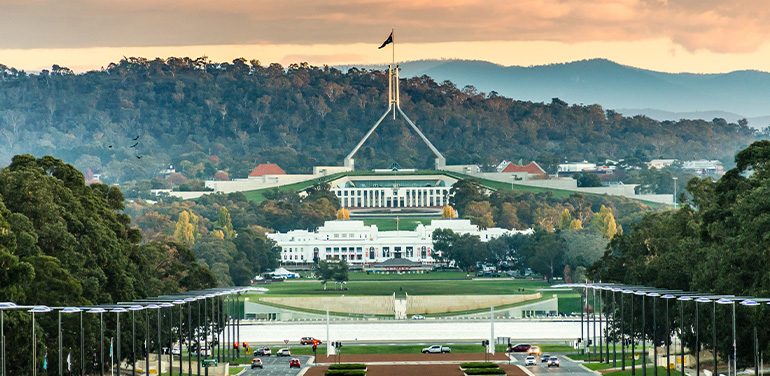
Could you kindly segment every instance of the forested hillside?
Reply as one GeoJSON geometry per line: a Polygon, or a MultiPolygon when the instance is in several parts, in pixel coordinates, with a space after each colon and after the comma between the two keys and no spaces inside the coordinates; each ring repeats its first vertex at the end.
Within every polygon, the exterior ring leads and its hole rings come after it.
{"type": "MultiPolygon", "coordinates": [[[[149,60],[131,57],[108,65],[106,69],[77,75],[62,66],[32,76],[0,65],[0,161],[6,164],[16,153],[48,154],[74,164],[80,171],[101,173],[103,182],[114,183],[151,179],[170,163],[187,179],[212,177],[221,170],[220,178],[245,177],[257,163],[275,162],[288,172],[309,172],[313,165],[338,164],[385,110],[387,99],[387,73],[352,68],[345,73],[333,68],[293,64],[285,68],[275,63],[265,67],[257,61],[236,60],[231,63],[213,63],[203,59],[176,58],[149,60]]],[[[736,151],[755,140],[755,132],[743,125],[729,124],[723,120],[659,122],[643,117],[627,118],[596,105],[570,105],[556,98],[550,103],[523,102],[490,93],[479,93],[472,87],[459,88],[448,82],[438,83],[425,76],[402,81],[401,106],[447,158],[447,163],[488,163],[500,160],[582,160],[617,159],[629,155],[661,156],[684,159],[717,158],[730,163],[736,151]]],[[[396,161],[403,167],[430,168],[433,156],[403,120],[388,118],[356,156],[356,166],[362,169],[387,166],[396,161]]]]}

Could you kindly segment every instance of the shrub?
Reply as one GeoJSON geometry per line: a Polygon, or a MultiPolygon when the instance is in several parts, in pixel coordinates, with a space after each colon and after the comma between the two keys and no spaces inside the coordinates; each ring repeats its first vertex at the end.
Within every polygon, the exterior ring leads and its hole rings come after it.
{"type": "Polygon", "coordinates": [[[499,366],[497,363],[487,362],[471,362],[467,363],[463,363],[459,366],[464,369],[473,368],[499,368],[499,366]]]}
{"type": "Polygon", "coordinates": [[[330,369],[325,372],[325,376],[364,376],[366,375],[366,371],[362,370],[348,370],[336,369],[334,370],[330,369]]]}
{"type": "Polygon", "coordinates": [[[364,364],[333,364],[328,367],[329,370],[360,370],[365,369],[368,367],[364,364]]]}
{"type": "Polygon", "coordinates": [[[464,371],[466,375],[505,375],[507,374],[505,370],[497,368],[471,368],[464,371]]]}

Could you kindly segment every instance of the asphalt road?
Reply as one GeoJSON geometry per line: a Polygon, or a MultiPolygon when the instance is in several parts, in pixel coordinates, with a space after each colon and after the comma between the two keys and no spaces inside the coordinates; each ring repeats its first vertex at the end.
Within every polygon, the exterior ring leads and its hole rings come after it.
{"type": "Polygon", "coordinates": [[[308,356],[276,357],[277,356],[270,356],[258,357],[263,360],[264,369],[256,368],[246,368],[246,372],[241,375],[250,376],[295,376],[300,372],[301,368],[289,368],[289,361],[294,358],[299,359],[302,367],[306,367],[308,360],[312,358],[308,356]]]}
{"type": "MultiPolygon", "coordinates": [[[[556,355],[560,363],[560,367],[547,367],[546,363],[542,363],[540,358],[538,356],[536,366],[529,366],[525,368],[536,375],[543,374],[559,374],[566,375],[589,376],[593,376],[594,374],[584,369],[577,363],[571,361],[559,354],[551,354],[556,355]]],[[[524,365],[524,360],[528,354],[522,353],[512,353],[513,356],[517,364],[524,365]]]]}

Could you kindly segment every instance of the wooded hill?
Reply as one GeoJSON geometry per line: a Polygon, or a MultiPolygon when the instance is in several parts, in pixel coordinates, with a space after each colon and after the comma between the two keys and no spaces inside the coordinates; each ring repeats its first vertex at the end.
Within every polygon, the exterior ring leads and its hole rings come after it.
{"type": "MultiPolygon", "coordinates": [[[[130,58],[109,65],[105,70],[76,74],[61,66],[34,76],[0,65],[0,138],[5,146],[0,151],[0,164],[6,164],[14,154],[29,153],[54,156],[74,164],[79,170],[102,174],[102,180],[111,183],[151,179],[171,163],[186,179],[212,177],[220,169],[231,177],[245,177],[258,163],[275,162],[288,172],[309,172],[313,165],[338,165],[384,111],[387,100],[387,73],[350,68],[345,74],[337,69],[300,64],[263,66],[256,60],[237,59],[230,63],[213,63],[205,59],[175,58],[153,60],[130,58]]],[[[447,158],[448,164],[491,163],[501,160],[537,160],[551,166],[560,160],[589,160],[618,159],[629,155],[660,156],[683,159],[716,158],[729,163],[737,151],[757,138],[754,129],[720,120],[660,122],[643,117],[627,118],[596,105],[571,105],[554,98],[549,104],[519,101],[492,93],[480,93],[471,87],[459,88],[449,82],[438,83],[425,76],[402,81],[401,106],[447,158]]],[[[383,168],[394,162],[407,169],[432,167],[434,157],[403,120],[387,118],[356,156],[358,169],[383,168]]]]}

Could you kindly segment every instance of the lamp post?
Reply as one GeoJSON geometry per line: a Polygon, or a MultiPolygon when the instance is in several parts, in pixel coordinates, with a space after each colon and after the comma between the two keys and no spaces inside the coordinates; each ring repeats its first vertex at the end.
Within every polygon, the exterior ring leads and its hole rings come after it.
{"type": "MultiPolygon", "coordinates": [[[[161,307],[158,311],[158,321],[159,345],[159,349],[162,349],[162,345],[161,328],[161,320],[162,308],[169,308],[174,306],[173,303],[165,302],[159,305],[161,307]]],[[[171,332],[173,312],[169,312],[169,344],[168,348],[169,358],[169,371],[171,375],[171,365],[173,364],[172,351],[172,337],[171,332]]],[[[159,352],[158,365],[158,374],[161,374],[162,368],[162,352],[163,351],[159,352]]]]}
{"type": "Polygon", "coordinates": [[[641,356],[642,370],[642,375],[646,376],[646,321],[645,298],[647,294],[645,291],[636,291],[634,294],[642,297],[641,326],[641,334],[642,352],[641,356]]]}
{"type": "MultiPolygon", "coordinates": [[[[625,354],[625,350],[627,342],[625,339],[625,334],[623,334],[622,349],[622,370],[625,370],[626,360],[625,354]]],[[[621,328],[624,328],[624,300],[625,300],[623,295],[621,295],[621,328]]],[[[631,290],[622,290],[622,294],[630,294],[634,292],[631,290]]],[[[629,339],[633,342],[633,334],[632,331],[629,339]]],[[[620,330],[623,332],[623,329],[620,330]]]]}
{"type": "Polygon", "coordinates": [[[182,317],[182,305],[185,303],[184,300],[174,300],[173,303],[179,307],[179,315],[178,336],[179,348],[180,352],[179,357],[179,374],[181,375],[183,374],[182,367],[183,367],[182,362],[182,355],[181,357],[182,349],[182,328],[183,324],[182,317]]]}
{"type": "Polygon", "coordinates": [[[2,357],[2,361],[0,364],[0,376],[6,376],[5,357],[5,348],[4,325],[4,309],[12,309],[17,307],[16,303],[9,302],[2,302],[0,305],[0,350],[2,357]]]}
{"type": "Polygon", "coordinates": [[[43,313],[50,312],[51,308],[44,306],[37,306],[28,311],[32,313],[32,321],[33,343],[33,376],[36,376],[37,367],[36,362],[36,338],[35,317],[35,313],[43,313]]]}
{"type": "Polygon", "coordinates": [[[132,320],[132,355],[131,359],[132,363],[132,375],[136,375],[136,363],[135,342],[136,338],[135,325],[135,312],[144,309],[144,307],[140,305],[134,305],[127,308],[131,312],[132,320]]]}
{"type": "MultiPolygon", "coordinates": [[[[658,376],[657,359],[657,332],[656,309],[656,303],[657,299],[652,299],[653,305],[652,309],[653,317],[653,328],[652,330],[653,336],[652,340],[653,344],[653,372],[654,376],[658,376]]],[[[651,292],[646,295],[651,297],[656,298],[660,296],[660,294],[656,292],[651,292]]]]}
{"type": "Polygon", "coordinates": [[[732,357],[733,363],[733,373],[737,375],[737,350],[736,341],[735,318],[735,303],[733,300],[726,298],[722,298],[716,301],[717,304],[732,304],[733,311],[732,312],[732,329],[733,351],[732,357]]]}
{"type": "MultiPolygon", "coordinates": [[[[121,307],[117,307],[109,311],[117,314],[117,323],[116,321],[117,333],[116,354],[115,358],[118,364],[118,375],[120,373],[121,352],[120,350],[121,346],[121,342],[120,317],[120,313],[128,312],[128,310],[121,307]]],[[[111,369],[114,369],[114,365],[111,361],[111,369]]]]}
{"type": "MultiPolygon", "coordinates": [[[[59,375],[63,375],[62,349],[62,340],[61,319],[61,314],[63,313],[67,314],[72,313],[81,313],[81,331],[82,329],[82,309],[75,307],[67,307],[59,310],[59,341],[58,345],[59,359],[59,375]]],[[[82,353],[82,346],[81,351],[82,353]]],[[[82,341],[82,336],[81,339],[82,341]]],[[[81,367],[82,369],[82,364],[81,367]]]]}
{"type": "MultiPolygon", "coordinates": [[[[615,293],[622,291],[620,288],[613,288],[612,291],[613,292],[612,297],[613,315],[612,313],[613,319],[613,324],[617,327],[616,304],[616,300],[615,293]]],[[[617,366],[617,359],[616,344],[618,339],[616,331],[616,335],[613,341],[613,368],[617,366]]],[[[621,320],[620,333],[622,333],[622,312],[621,315],[621,320]]],[[[620,338],[622,342],[622,337],[620,337],[620,338]]],[[[621,341],[621,347],[623,346],[621,341]]]]}
{"type": "Polygon", "coordinates": [[[99,313],[99,323],[100,329],[99,327],[100,336],[99,347],[100,351],[99,368],[99,372],[100,376],[103,376],[103,356],[104,358],[103,349],[103,341],[104,343],[103,335],[104,337],[103,328],[103,314],[106,310],[99,307],[95,307],[88,310],[87,313],[95,314],[99,313]]]}

